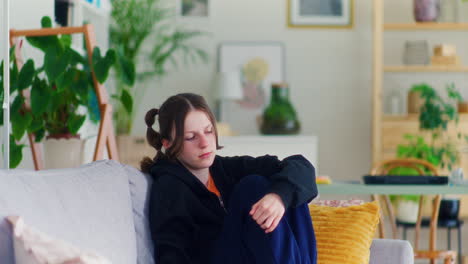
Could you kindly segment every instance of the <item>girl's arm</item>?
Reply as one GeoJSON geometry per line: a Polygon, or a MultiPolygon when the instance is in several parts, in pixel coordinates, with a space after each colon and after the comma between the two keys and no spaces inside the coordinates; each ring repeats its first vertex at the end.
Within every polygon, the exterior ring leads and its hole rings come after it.
{"type": "Polygon", "coordinates": [[[309,202],[318,195],[315,179],[315,169],[311,163],[301,155],[296,155],[285,158],[281,161],[275,156],[266,155],[255,158],[249,156],[221,157],[222,163],[225,168],[226,173],[238,182],[242,177],[253,174],[258,174],[266,177],[271,180],[272,184],[269,192],[278,194],[281,198],[286,208],[292,207],[296,207],[306,202],[309,202]]]}

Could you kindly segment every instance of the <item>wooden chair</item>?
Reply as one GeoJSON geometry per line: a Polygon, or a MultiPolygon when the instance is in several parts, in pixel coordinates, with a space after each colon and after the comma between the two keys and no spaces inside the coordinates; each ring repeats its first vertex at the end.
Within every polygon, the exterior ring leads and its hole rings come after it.
{"type": "MultiPolygon", "coordinates": [[[[444,251],[436,250],[436,236],[441,195],[436,195],[432,202],[432,212],[430,222],[430,229],[429,250],[420,250],[418,249],[420,229],[421,229],[422,209],[425,196],[421,195],[420,197],[417,221],[415,225],[415,230],[414,251],[416,259],[429,259],[431,264],[435,264],[437,259],[443,259],[445,264],[454,264],[458,252],[447,250],[444,251]]],[[[373,175],[384,175],[389,173],[392,169],[399,168],[411,168],[417,171],[419,175],[427,174],[424,170],[429,170],[432,175],[438,175],[437,168],[427,161],[413,158],[409,158],[405,159],[393,159],[384,161],[377,164],[372,168],[370,174],[373,175]]],[[[384,203],[390,219],[393,238],[397,238],[398,232],[395,214],[389,198],[386,194],[383,198],[384,203]]],[[[381,238],[385,238],[383,221],[380,221],[379,226],[379,235],[381,238]]],[[[372,195],[372,199],[379,201],[379,195],[372,195]]]]}

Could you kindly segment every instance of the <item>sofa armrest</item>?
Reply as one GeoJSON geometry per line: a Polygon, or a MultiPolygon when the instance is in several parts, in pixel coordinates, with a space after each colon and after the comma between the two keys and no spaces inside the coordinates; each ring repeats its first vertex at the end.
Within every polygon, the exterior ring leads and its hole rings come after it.
{"type": "Polygon", "coordinates": [[[411,245],[408,241],[404,240],[390,239],[374,239],[371,246],[370,255],[370,264],[414,264],[414,256],[413,249],[411,245]]]}

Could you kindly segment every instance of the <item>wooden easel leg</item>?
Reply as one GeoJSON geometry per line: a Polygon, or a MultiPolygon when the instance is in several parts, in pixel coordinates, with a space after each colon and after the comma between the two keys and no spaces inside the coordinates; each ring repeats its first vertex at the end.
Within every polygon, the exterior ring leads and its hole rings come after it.
{"type": "Polygon", "coordinates": [[[95,149],[93,160],[94,161],[103,159],[104,154],[104,150],[108,135],[109,128],[109,124],[108,123],[110,122],[109,117],[111,114],[111,110],[107,104],[101,106],[102,111],[101,112],[101,120],[96,144],[95,149]]]}
{"type": "Polygon", "coordinates": [[[109,154],[109,158],[113,160],[117,161],[121,160],[119,158],[116,141],[113,128],[112,123],[110,123],[109,126],[110,127],[107,133],[108,133],[107,140],[107,149],[109,154]]]}
{"type": "Polygon", "coordinates": [[[32,151],[32,155],[34,164],[35,170],[40,170],[44,169],[44,161],[41,149],[41,144],[35,142],[35,136],[32,134],[28,134],[30,145],[32,151]]]}

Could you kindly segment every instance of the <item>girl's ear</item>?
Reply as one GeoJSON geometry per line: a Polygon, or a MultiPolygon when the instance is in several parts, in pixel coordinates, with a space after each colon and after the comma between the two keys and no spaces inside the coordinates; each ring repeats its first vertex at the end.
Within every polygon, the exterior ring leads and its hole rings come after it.
{"type": "Polygon", "coordinates": [[[162,144],[165,150],[167,150],[171,145],[171,143],[166,139],[162,139],[162,144]]]}

